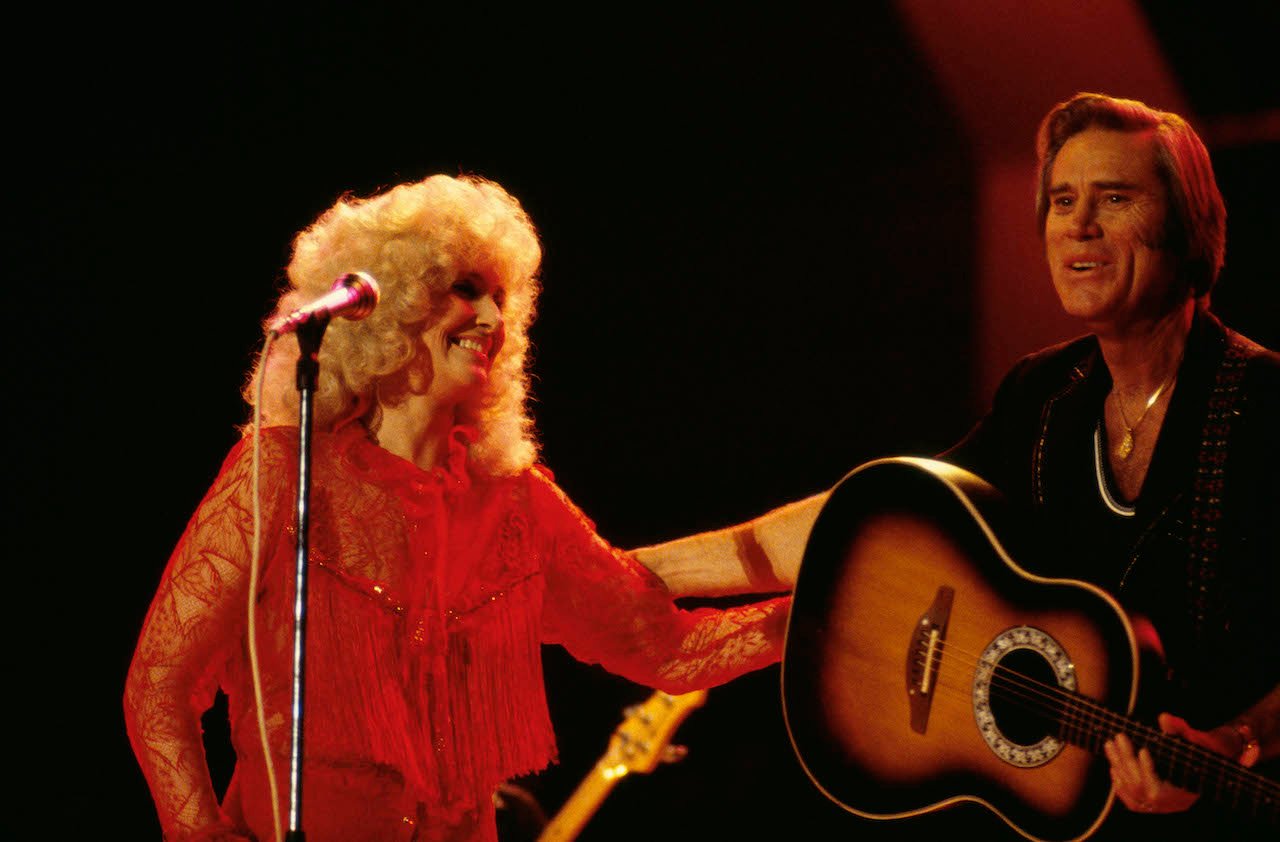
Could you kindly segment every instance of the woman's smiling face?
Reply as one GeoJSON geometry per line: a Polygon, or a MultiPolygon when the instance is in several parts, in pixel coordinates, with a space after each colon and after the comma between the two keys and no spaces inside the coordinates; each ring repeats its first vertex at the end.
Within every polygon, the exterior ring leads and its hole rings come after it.
{"type": "Polygon", "coordinates": [[[505,337],[503,314],[505,291],[496,281],[477,273],[471,273],[458,278],[446,292],[440,316],[421,333],[421,340],[429,356],[432,374],[428,392],[443,403],[459,403],[471,397],[487,383],[492,363],[502,347],[505,337]]]}

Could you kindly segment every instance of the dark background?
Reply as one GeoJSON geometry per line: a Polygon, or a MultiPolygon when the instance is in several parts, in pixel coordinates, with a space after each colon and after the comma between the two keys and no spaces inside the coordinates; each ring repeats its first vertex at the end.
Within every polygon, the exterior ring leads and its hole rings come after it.
{"type": "MultiPolygon", "coordinates": [[[[972,386],[975,153],[891,3],[877,2],[849,11],[699,13],[626,5],[574,14],[376,10],[324,6],[91,13],[43,9],[11,27],[7,63],[9,252],[17,255],[4,345],[9,439],[9,711],[11,768],[22,777],[5,823],[46,828],[40,838],[159,838],[153,808],[124,736],[119,700],[131,650],[165,559],[244,418],[238,391],[296,232],[347,190],[361,194],[434,172],[475,172],[500,181],[525,204],[543,234],[545,291],[534,331],[535,411],[547,464],[613,543],[630,547],[737,522],[831,485],[856,464],[881,454],[937,452],[963,434],[990,398],[972,386]]],[[[782,723],[776,666],[716,690],[679,732],[690,758],[617,787],[582,839],[822,837],[847,833],[889,838],[904,828],[849,818],[812,788],[793,758],[782,723]]],[[[1280,109],[1274,71],[1264,67],[1277,22],[1271,3],[1214,6],[1151,2],[1140,5],[1196,115],[1208,119],[1280,109]]],[[[1280,226],[1280,132],[1213,150],[1231,216],[1228,268],[1215,304],[1229,322],[1274,348],[1280,342],[1271,254],[1280,226]]],[[[561,744],[561,765],[525,784],[552,813],[603,751],[623,708],[649,692],[548,649],[549,694],[561,744]]],[[[1043,109],[1075,92],[1045,90],[1043,109]]],[[[948,828],[952,815],[914,825],[948,828]]]]}

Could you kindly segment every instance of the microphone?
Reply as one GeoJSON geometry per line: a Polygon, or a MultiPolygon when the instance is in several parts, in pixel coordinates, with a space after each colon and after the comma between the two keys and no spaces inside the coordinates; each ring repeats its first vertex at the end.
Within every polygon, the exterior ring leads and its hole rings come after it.
{"type": "Polygon", "coordinates": [[[269,332],[278,335],[290,333],[313,321],[326,320],[339,315],[352,320],[359,320],[369,315],[378,303],[380,294],[379,286],[372,276],[364,272],[352,272],[340,276],[334,283],[330,292],[309,304],[299,308],[273,322],[268,328],[269,332]]]}

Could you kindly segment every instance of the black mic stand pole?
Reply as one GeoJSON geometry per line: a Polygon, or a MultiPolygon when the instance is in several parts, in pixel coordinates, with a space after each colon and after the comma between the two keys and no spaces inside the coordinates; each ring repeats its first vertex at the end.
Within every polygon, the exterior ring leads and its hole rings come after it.
{"type": "Polygon", "coordinates": [[[305,668],[309,534],[309,516],[312,416],[313,396],[318,384],[319,368],[318,354],[321,342],[329,321],[327,317],[311,319],[296,329],[300,352],[297,367],[296,383],[299,393],[299,426],[296,564],[295,573],[293,687],[289,790],[290,794],[289,828],[285,837],[286,842],[304,842],[305,834],[301,826],[302,806],[302,777],[304,730],[305,668]]]}

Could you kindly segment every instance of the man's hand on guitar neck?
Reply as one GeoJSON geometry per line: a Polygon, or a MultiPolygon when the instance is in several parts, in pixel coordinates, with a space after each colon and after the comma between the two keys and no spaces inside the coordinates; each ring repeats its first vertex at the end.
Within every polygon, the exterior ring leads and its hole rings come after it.
{"type": "MultiPolygon", "coordinates": [[[[1175,786],[1159,778],[1150,751],[1145,747],[1135,753],[1132,741],[1121,732],[1104,744],[1104,752],[1111,765],[1111,776],[1116,796],[1132,811],[1146,813],[1173,813],[1187,810],[1198,800],[1199,794],[1175,786]]],[[[1225,725],[1210,731],[1201,731],[1193,728],[1182,718],[1163,712],[1157,719],[1160,730],[1165,734],[1179,737],[1204,748],[1234,759],[1241,757],[1243,745],[1239,732],[1233,725],[1225,725]]],[[[1249,766],[1257,760],[1256,755],[1246,761],[1249,766]]]]}

